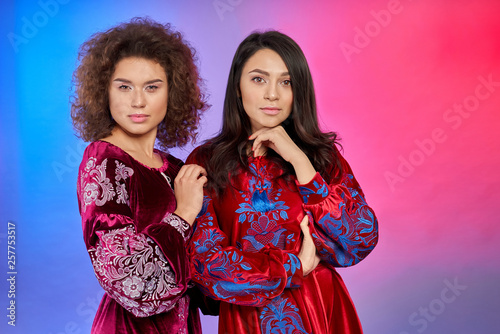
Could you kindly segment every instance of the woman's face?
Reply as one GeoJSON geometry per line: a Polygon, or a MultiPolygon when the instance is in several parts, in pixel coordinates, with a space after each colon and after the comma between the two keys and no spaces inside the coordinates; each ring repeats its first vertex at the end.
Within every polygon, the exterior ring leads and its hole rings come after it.
{"type": "Polygon", "coordinates": [[[293,95],[290,77],[286,66],[282,59],[275,51],[268,49],[261,49],[248,59],[243,68],[240,83],[240,93],[244,109],[250,120],[252,133],[263,128],[272,128],[281,124],[290,114],[292,110],[293,99],[293,95]]]}
{"type": "Polygon", "coordinates": [[[111,114],[117,124],[115,128],[124,132],[131,137],[151,136],[156,139],[157,126],[162,122],[166,115],[168,98],[168,85],[165,71],[161,65],[154,61],[143,58],[133,57],[122,58],[116,65],[114,73],[111,78],[109,90],[109,103],[111,114]]]}

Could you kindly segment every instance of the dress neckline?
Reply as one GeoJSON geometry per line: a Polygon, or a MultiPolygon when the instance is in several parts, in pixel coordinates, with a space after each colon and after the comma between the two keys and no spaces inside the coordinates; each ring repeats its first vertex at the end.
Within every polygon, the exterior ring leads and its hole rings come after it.
{"type": "Polygon", "coordinates": [[[168,168],[168,162],[167,155],[166,153],[155,148],[154,149],[154,153],[158,154],[162,160],[163,164],[159,167],[152,167],[145,164],[139,161],[127,152],[118,146],[114,144],[107,141],[101,140],[97,141],[111,146],[116,148],[122,152],[126,155],[132,160],[138,164],[150,170],[152,170],[162,172],[166,171],[168,168]]]}

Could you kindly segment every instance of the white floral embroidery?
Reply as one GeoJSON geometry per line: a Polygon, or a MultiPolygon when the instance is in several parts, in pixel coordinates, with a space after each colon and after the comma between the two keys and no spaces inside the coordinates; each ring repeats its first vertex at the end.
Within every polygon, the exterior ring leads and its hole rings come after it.
{"type": "Polygon", "coordinates": [[[125,204],[129,205],[129,197],[125,183],[118,181],[125,181],[134,174],[133,169],[120,162],[115,159],[116,168],[115,170],[116,192],[106,173],[108,159],[104,159],[100,165],[97,164],[97,159],[91,156],[86,163],[85,167],[80,176],[80,185],[83,192],[82,211],[86,212],[86,207],[93,203],[98,206],[102,206],[107,202],[112,200],[117,194],[116,202],[119,204],[125,204]]]}
{"type": "Polygon", "coordinates": [[[134,172],[132,168],[126,166],[122,163],[116,160],[115,159],[116,167],[115,171],[116,189],[118,196],[117,203],[121,204],[125,204],[129,205],[129,199],[125,183],[121,183],[118,181],[122,180],[124,181],[128,178],[134,174],[134,172]]]}
{"type": "Polygon", "coordinates": [[[189,229],[190,225],[182,219],[176,215],[171,213],[167,213],[163,219],[162,222],[167,223],[173,227],[183,236],[184,240],[188,239],[187,238],[186,231],[189,229]]]}
{"type": "Polygon", "coordinates": [[[126,309],[136,316],[147,316],[168,311],[174,308],[181,297],[182,289],[176,285],[175,274],[158,246],[148,237],[143,234],[135,234],[134,226],[128,226],[123,228],[96,232],[99,240],[95,248],[89,250],[95,273],[102,287],[126,309]]]}
{"type": "Polygon", "coordinates": [[[136,298],[140,296],[144,290],[144,286],[145,286],[144,282],[138,277],[137,276],[133,276],[133,277],[126,278],[124,282],[123,283],[123,291],[125,295],[131,298],[136,298]]]}
{"type": "Polygon", "coordinates": [[[126,190],[126,185],[122,183],[116,182],[116,191],[118,195],[117,199],[117,203],[121,204],[125,204],[129,205],[128,194],[126,190]]]}
{"type": "Polygon", "coordinates": [[[133,175],[134,173],[133,169],[124,165],[125,164],[118,162],[120,161],[115,160],[116,166],[115,174],[116,172],[115,180],[118,181],[122,180],[123,179],[124,181],[129,177],[133,175]]]}
{"type": "Polygon", "coordinates": [[[86,164],[85,171],[89,172],[91,169],[95,167],[96,163],[96,158],[91,157],[91,159],[90,157],[86,164]]]}
{"type": "Polygon", "coordinates": [[[95,175],[92,178],[97,181],[101,187],[102,191],[102,198],[95,200],[96,206],[100,206],[104,205],[107,201],[112,200],[115,194],[113,186],[110,182],[109,178],[106,177],[106,171],[107,159],[104,159],[103,162],[94,169],[89,172],[89,176],[95,175]]]}
{"type": "Polygon", "coordinates": [[[96,200],[99,195],[98,186],[96,183],[89,183],[85,185],[83,196],[83,200],[85,205],[86,206],[92,203],[92,202],[96,200]]]}

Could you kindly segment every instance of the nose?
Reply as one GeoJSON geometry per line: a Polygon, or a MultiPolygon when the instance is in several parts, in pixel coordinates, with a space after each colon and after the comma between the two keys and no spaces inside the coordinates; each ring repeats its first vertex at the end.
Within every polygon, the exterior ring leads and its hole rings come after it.
{"type": "Polygon", "coordinates": [[[279,99],[279,93],[278,93],[276,85],[270,84],[272,85],[268,85],[266,90],[264,98],[268,100],[273,101],[279,99]]]}
{"type": "Polygon", "coordinates": [[[136,90],[133,92],[132,103],[132,107],[137,108],[144,108],[146,104],[146,101],[145,96],[143,91],[139,89],[140,90],[136,90]]]}

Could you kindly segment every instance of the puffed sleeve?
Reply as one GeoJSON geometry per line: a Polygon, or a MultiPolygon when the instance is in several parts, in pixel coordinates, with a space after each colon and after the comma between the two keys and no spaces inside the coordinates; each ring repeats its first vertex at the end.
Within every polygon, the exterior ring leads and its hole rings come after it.
{"type": "Polygon", "coordinates": [[[325,261],[336,267],[345,267],[354,265],[366,257],[374,248],[378,240],[378,223],[374,211],[368,206],[363,193],[348,164],[342,156],[338,154],[344,170],[337,182],[333,181],[328,185],[318,172],[308,184],[297,184],[304,203],[303,206],[313,224],[310,224],[311,233],[320,256],[325,261]]]}
{"type": "MultiPolygon", "coordinates": [[[[254,306],[263,306],[275,297],[280,295],[285,288],[298,287],[303,278],[301,263],[297,256],[291,252],[285,251],[271,245],[267,245],[257,252],[247,252],[229,245],[228,237],[219,227],[211,197],[205,192],[203,207],[196,220],[193,234],[188,245],[188,250],[190,257],[192,279],[196,282],[205,294],[215,299],[241,305],[254,306]]],[[[186,163],[201,163],[189,157],[186,163]]]]}
{"type": "Polygon", "coordinates": [[[190,225],[174,214],[167,214],[161,221],[153,222],[139,234],[137,231],[130,206],[131,187],[134,170],[118,159],[110,158],[90,157],[85,155],[80,167],[77,191],[85,241],[97,279],[106,292],[128,311],[139,317],[145,317],[171,310],[186,291],[189,278],[189,268],[184,245],[191,232],[190,225]],[[165,240],[161,245],[158,240],[165,240]]]}

